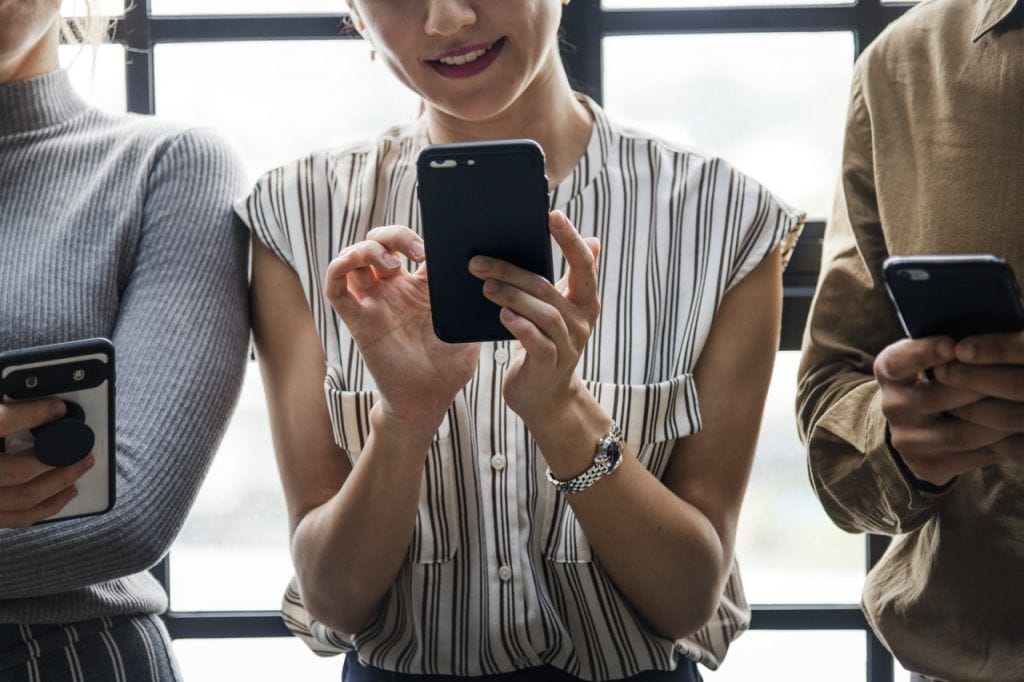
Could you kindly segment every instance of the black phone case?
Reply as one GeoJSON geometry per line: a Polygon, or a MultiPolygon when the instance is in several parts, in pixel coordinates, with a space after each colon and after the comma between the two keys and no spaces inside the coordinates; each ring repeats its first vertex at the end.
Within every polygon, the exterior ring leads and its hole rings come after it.
{"type": "Polygon", "coordinates": [[[945,334],[958,339],[980,334],[1024,331],[1024,306],[1013,270],[1004,260],[988,255],[973,256],[932,256],[894,257],[886,260],[883,266],[887,288],[905,332],[913,339],[945,334]]]}
{"type": "Polygon", "coordinates": [[[418,187],[428,272],[428,284],[434,330],[439,339],[450,343],[505,340],[514,338],[499,320],[500,307],[485,298],[482,292],[483,282],[468,271],[468,262],[474,255],[484,255],[510,262],[552,280],[551,238],[548,228],[549,199],[543,152],[538,144],[530,140],[430,145],[420,153],[417,165],[418,187]]]}
{"type": "MultiPolygon", "coordinates": [[[[94,509],[86,513],[55,517],[39,522],[47,523],[102,514],[111,509],[116,502],[115,371],[114,347],[109,340],[102,338],[89,339],[9,351],[0,353],[0,402],[35,399],[53,396],[69,397],[78,402],[86,402],[80,397],[88,394],[88,401],[95,405],[102,405],[106,414],[99,418],[105,428],[106,466],[101,471],[97,465],[85,475],[92,475],[94,471],[104,474],[105,481],[98,484],[106,487],[94,492],[106,494],[106,507],[94,509]],[[69,379],[71,366],[87,368],[85,378],[79,382],[69,379]],[[37,386],[29,388],[23,379],[27,372],[42,376],[37,386]],[[105,360],[73,360],[84,356],[103,356],[105,360]],[[38,366],[30,370],[16,369],[26,365],[38,366]]],[[[70,505],[85,499],[88,491],[81,491],[81,482],[86,479],[80,479],[80,495],[70,505]]],[[[4,438],[0,437],[0,452],[6,451],[4,438]]]]}

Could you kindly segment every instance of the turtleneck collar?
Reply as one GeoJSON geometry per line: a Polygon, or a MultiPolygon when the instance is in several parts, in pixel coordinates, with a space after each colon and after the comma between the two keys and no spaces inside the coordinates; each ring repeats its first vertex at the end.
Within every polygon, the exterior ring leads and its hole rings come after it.
{"type": "Polygon", "coordinates": [[[66,70],[59,69],[42,76],[23,81],[0,85],[0,136],[32,131],[64,123],[86,109],[88,105],[73,91],[66,70]]]}

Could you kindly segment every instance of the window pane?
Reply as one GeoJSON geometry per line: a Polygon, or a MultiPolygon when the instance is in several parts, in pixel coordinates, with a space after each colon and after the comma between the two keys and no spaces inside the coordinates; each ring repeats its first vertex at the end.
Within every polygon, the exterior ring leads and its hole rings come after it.
{"type": "Polygon", "coordinates": [[[218,610],[278,610],[286,585],[293,572],[289,552],[286,509],[275,463],[262,386],[257,364],[251,361],[248,366],[239,402],[219,451],[189,517],[170,554],[172,609],[180,611],[218,610]]]}
{"type": "Polygon", "coordinates": [[[126,107],[124,47],[117,45],[103,45],[96,47],[63,45],[58,49],[61,66],[68,69],[71,82],[76,91],[89,103],[99,108],[114,112],[124,112],[126,107]]]}
{"type": "Polygon", "coordinates": [[[864,578],[865,536],[847,534],[834,526],[823,511],[808,481],[804,450],[797,437],[794,410],[799,351],[783,351],[777,355],[751,478],[740,518],[736,550],[748,599],[753,603],[859,603],[864,578]]]}
{"type": "Polygon", "coordinates": [[[789,6],[812,5],[853,5],[855,0],[602,0],[602,6],[606,9],[636,9],[701,8],[745,7],[756,6],[789,6]]]}
{"type": "Polygon", "coordinates": [[[190,682],[223,682],[227,680],[244,680],[248,682],[279,682],[283,680],[300,680],[304,682],[339,682],[344,655],[326,658],[317,657],[305,644],[295,638],[277,638],[178,640],[174,641],[174,650],[184,679],[190,682]]]}
{"type": "Polygon", "coordinates": [[[894,682],[911,682],[911,677],[912,673],[906,670],[899,662],[894,659],[894,682]]]}
{"type": "Polygon", "coordinates": [[[657,134],[697,151],[719,155],[766,185],[787,202],[808,212],[810,218],[826,217],[840,169],[841,142],[852,72],[854,43],[852,32],[821,33],[739,34],[616,37],[604,39],[604,95],[608,111],[620,121],[657,134]]]}
{"type": "Polygon", "coordinates": [[[369,48],[362,40],[335,40],[157,45],[155,49],[156,113],[181,120],[214,127],[231,143],[243,158],[252,180],[261,172],[319,149],[334,147],[381,132],[389,125],[410,120],[416,114],[417,98],[400,84],[381,63],[369,60],[369,48]]]}
{"type": "Polygon", "coordinates": [[[866,667],[866,635],[861,631],[777,631],[755,630],[744,633],[732,646],[721,668],[713,672],[701,668],[702,677],[708,682],[748,682],[752,680],[784,680],[788,682],[819,682],[826,679],[830,682],[864,682],[866,667]]]}
{"type": "Polygon", "coordinates": [[[348,10],[345,0],[151,0],[151,10],[153,14],[190,15],[257,14],[339,14],[348,10]]]}

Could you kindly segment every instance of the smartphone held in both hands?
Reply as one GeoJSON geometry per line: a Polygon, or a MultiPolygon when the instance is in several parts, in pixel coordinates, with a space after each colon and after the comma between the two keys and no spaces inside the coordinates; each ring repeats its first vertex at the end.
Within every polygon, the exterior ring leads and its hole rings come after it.
{"type": "Polygon", "coordinates": [[[63,417],[24,432],[0,437],[0,456],[30,448],[39,461],[53,467],[72,466],[91,453],[96,463],[74,483],[79,494],[60,511],[45,521],[53,521],[100,514],[110,510],[115,503],[115,378],[113,345],[106,339],[97,338],[16,350],[0,353],[0,403],[57,398],[64,401],[67,409],[63,417]]]}
{"type": "Polygon", "coordinates": [[[1013,270],[1004,260],[991,255],[959,255],[955,256],[931,256],[893,257],[886,260],[883,266],[887,290],[895,306],[904,331],[913,339],[946,334],[956,339],[983,334],[1024,331],[1024,306],[1013,270]]]}
{"type": "Polygon", "coordinates": [[[552,282],[551,238],[548,227],[549,198],[544,156],[540,146],[532,140],[508,140],[504,141],[430,145],[421,152],[417,162],[418,194],[421,210],[433,325],[437,338],[450,343],[506,340],[514,338],[499,321],[499,306],[483,297],[481,280],[468,271],[469,260],[478,254],[505,261],[538,274],[552,282]]]}

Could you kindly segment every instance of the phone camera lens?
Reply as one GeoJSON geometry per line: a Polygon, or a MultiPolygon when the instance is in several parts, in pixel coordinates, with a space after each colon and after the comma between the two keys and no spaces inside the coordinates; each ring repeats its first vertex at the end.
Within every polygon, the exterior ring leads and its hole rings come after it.
{"type": "Polygon", "coordinates": [[[73,379],[76,381],[80,381],[84,380],[85,376],[85,370],[81,369],[78,369],[73,372],[73,379]]]}
{"type": "Polygon", "coordinates": [[[26,377],[25,386],[30,389],[36,388],[38,385],[38,378],[35,376],[26,377]]]}
{"type": "Polygon", "coordinates": [[[906,270],[901,270],[899,276],[906,281],[915,282],[920,282],[930,280],[930,275],[926,270],[920,269],[908,269],[906,270]]]}

